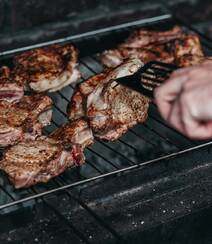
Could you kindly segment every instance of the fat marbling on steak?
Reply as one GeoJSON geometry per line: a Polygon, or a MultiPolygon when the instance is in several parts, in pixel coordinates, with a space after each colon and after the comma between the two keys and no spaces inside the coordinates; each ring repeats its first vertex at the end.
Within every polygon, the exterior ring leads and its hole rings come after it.
{"type": "Polygon", "coordinates": [[[107,67],[115,67],[123,62],[127,58],[139,58],[142,62],[146,63],[152,61],[160,61],[168,63],[174,63],[182,67],[197,64],[200,59],[204,56],[198,35],[192,33],[188,34],[184,33],[183,29],[177,26],[172,29],[164,32],[158,31],[151,31],[142,29],[135,31],[122,43],[116,48],[104,51],[100,56],[101,62],[107,67]],[[189,59],[185,60],[187,56],[189,59]],[[184,55],[186,57],[183,59],[184,55]]]}
{"type": "Polygon", "coordinates": [[[89,125],[93,132],[95,137],[106,140],[111,141],[115,140],[125,133],[130,128],[139,123],[146,121],[150,99],[141,94],[126,87],[118,84],[117,85],[116,78],[130,75],[137,71],[144,64],[138,59],[132,59],[126,61],[116,68],[108,70],[92,77],[81,84],[73,96],[70,103],[68,111],[69,119],[72,121],[79,118],[84,117],[89,121],[89,125]]]}
{"type": "Polygon", "coordinates": [[[13,185],[17,188],[29,187],[37,183],[46,182],[65,171],[67,168],[81,165],[84,161],[84,156],[83,152],[84,148],[93,143],[93,136],[91,131],[87,124],[87,121],[79,120],[73,123],[69,123],[58,129],[48,137],[40,137],[33,141],[27,142],[22,142],[9,148],[5,151],[2,159],[0,162],[0,169],[5,171],[13,185]]]}
{"type": "Polygon", "coordinates": [[[0,101],[4,100],[10,102],[14,102],[18,101],[23,97],[24,93],[23,85],[17,82],[15,82],[13,75],[9,68],[6,66],[2,66],[0,69],[0,101]]]}
{"type": "Polygon", "coordinates": [[[32,96],[26,96],[22,97],[22,99],[15,103],[13,103],[6,101],[0,101],[0,146],[4,147],[15,144],[21,141],[29,140],[33,140],[39,135],[41,135],[41,129],[50,123],[52,114],[52,100],[47,96],[41,94],[37,94],[32,96]]]}
{"type": "Polygon", "coordinates": [[[78,60],[78,52],[73,45],[60,46],[62,45],[51,45],[51,46],[40,48],[34,49],[23,53],[15,57],[15,66],[14,71],[15,75],[15,79],[18,83],[22,83],[27,90],[29,88],[37,92],[45,92],[43,91],[53,92],[61,89],[71,83],[75,82],[81,76],[77,68],[78,60]]]}

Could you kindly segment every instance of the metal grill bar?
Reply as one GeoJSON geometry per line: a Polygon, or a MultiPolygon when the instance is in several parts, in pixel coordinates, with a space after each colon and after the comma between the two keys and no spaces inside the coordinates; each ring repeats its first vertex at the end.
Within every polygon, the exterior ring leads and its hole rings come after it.
{"type": "Polygon", "coordinates": [[[46,46],[54,44],[62,44],[64,43],[73,41],[84,38],[93,37],[96,35],[103,33],[111,32],[117,30],[125,29],[126,28],[138,26],[148,24],[157,22],[169,19],[173,16],[170,14],[163,14],[163,15],[150,18],[143,19],[119,25],[109,27],[80,34],[70,36],[63,38],[58,39],[51,41],[41,43],[20,48],[9,50],[2,52],[0,52],[0,56],[4,56],[14,54],[32,49],[46,46]]]}
{"type": "MultiPolygon", "coordinates": [[[[109,232],[113,234],[113,236],[123,243],[124,243],[124,239],[112,228],[101,218],[90,208],[81,200],[78,198],[77,198],[67,190],[65,190],[66,194],[71,198],[69,199],[73,199],[89,213],[94,218],[98,221],[98,223],[102,225],[105,229],[111,231],[109,232]]],[[[60,181],[55,179],[56,180],[54,180],[59,187],[65,184],[67,184],[67,182],[64,182],[66,181],[61,178],[63,177],[59,177],[60,179],[60,181]]]]}
{"type": "Polygon", "coordinates": [[[125,172],[142,167],[144,167],[150,165],[154,163],[157,163],[163,160],[165,160],[185,154],[192,151],[198,150],[207,146],[212,145],[212,141],[205,143],[194,147],[177,152],[151,160],[136,164],[136,165],[131,166],[121,169],[117,170],[90,178],[72,183],[56,188],[42,192],[32,196],[27,197],[17,200],[13,202],[7,203],[0,206],[0,210],[19,204],[32,200],[38,199],[44,196],[50,195],[50,194],[62,191],[78,186],[83,185],[87,183],[93,182],[93,181],[109,177],[118,175],[121,173],[125,172]]]}
{"type": "MultiPolygon", "coordinates": [[[[84,243],[91,244],[91,243],[77,228],[63,215],[45,199],[43,197],[41,198],[43,203],[51,210],[52,210],[53,213],[56,214],[57,217],[65,223],[68,227],[74,231],[74,232],[84,243]]],[[[39,194],[33,187],[32,189],[34,193],[35,194],[39,194]]]]}
{"type": "MultiPolygon", "coordinates": [[[[63,176],[55,179],[51,182],[56,182],[56,187],[48,189],[48,183],[45,187],[44,185],[45,191],[38,192],[37,190],[33,191],[33,195],[29,195],[25,197],[18,199],[14,197],[2,186],[0,187],[9,197],[11,201],[4,204],[0,205],[0,210],[16,205],[32,200],[40,199],[43,201],[45,196],[59,192],[64,192],[74,199],[100,223],[106,229],[118,240],[122,240],[122,238],[117,234],[115,230],[106,223],[89,208],[81,199],[77,199],[73,194],[70,194],[69,189],[80,186],[102,179],[113,176],[116,176],[127,171],[143,167],[184,154],[194,150],[199,150],[199,149],[212,144],[212,142],[208,142],[199,146],[198,143],[189,140],[170,128],[160,119],[159,119],[155,113],[151,113],[149,116],[151,120],[155,122],[158,126],[162,126],[171,132],[176,134],[179,138],[183,138],[184,143],[178,143],[178,141],[164,135],[151,125],[148,121],[139,127],[143,128],[148,133],[153,135],[167,145],[174,146],[176,152],[171,153],[167,155],[148,160],[141,161],[135,158],[131,159],[126,156],[123,151],[116,151],[110,143],[102,142],[98,140],[98,143],[106,150],[112,153],[116,153],[121,159],[127,162],[128,166],[120,166],[119,162],[114,162],[108,158],[108,155],[103,155],[91,147],[87,149],[88,153],[101,162],[108,165],[110,169],[106,168],[106,173],[93,161],[86,159],[86,163],[99,175],[92,177],[83,176],[81,171],[78,181],[76,181],[69,183],[65,180],[61,180],[63,176]],[[184,148],[189,146],[193,146],[186,149],[184,148]]],[[[8,51],[0,53],[0,57],[4,57],[5,55],[14,54],[18,52],[55,43],[62,43],[93,35],[93,34],[109,32],[112,30],[134,26],[142,24],[151,23],[154,21],[170,19],[171,15],[163,15],[163,17],[154,18],[125,25],[118,26],[108,29],[76,36],[57,40],[28,47],[8,51]]],[[[90,56],[81,60],[80,65],[84,67],[88,71],[89,75],[83,76],[83,81],[87,77],[100,72],[102,68],[95,56],[90,56]]],[[[47,204],[49,208],[51,208],[54,213],[73,230],[80,239],[87,243],[90,243],[84,235],[75,228],[72,223],[68,220],[55,208],[47,204]]],[[[134,129],[130,129],[128,134],[138,139],[153,149],[157,148],[157,144],[138,132],[134,129]]],[[[131,153],[135,155],[139,153],[139,149],[132,143],[123,137],[117,141],[124,147],[128,148],[131,153]]],[[[56,102],[55,109],[67,122],[67,115],[56,102]]],[[[64,95],[62,90],[56,93],[65,101],[69,103],[69,99],[64,95]]],[[[58,127],[61,125],[54,119],[52,123],[54,127],[58,127]]],[[[160,155],[163,155],[167,153],[166,151],[159,151],[160,155]]],[[[47,128],[44,132],[49,133],[51,129],[47,128]]],[[[70,88],[75,89],[71,84],[70,88]]]]}
{"type": "MultiPolygon", "coordinates": [[[[177,144],[178,143],[173,142],[168,138],[165,137],[158,132],[154,129],[149,127],[148,125],[144,123],[143,126],[144,126],[149,130],[153,132],[163,140],[164,140],[171,144],[175,146],[179,149],[184,149],[177,144]]],[[[139,135],[135,132],[134,133],[133,129],[129,129],[129,132],[133,133],[135,135],[146,142],[154,146],[155,146],[152,142],[139,135]]],[[[93,74],[97,74],[98,72],[93,69],[95,68],[90,67],[85,61],[84,63],[81,59],[81,63],[87,67],[92,73],[93,71],[93,74]]]]}
{"type": "Polygon", "coordinates": [[[134,162],[125,156],[121,153],[117,151],[105,143],[97,139],[97,141],[112,151],[123,158],[128,161],[130,165],[133,165],[137,163],[135,162],[134,162]]]}
{"type": "MultiPolygon", "coordinates": [[[[193,141],[183,135],[177,131],[173,128],[172,128],[159,117],[159,114],[157,114],[157,116],[154,114],[155,115],[151,114],[150,113],[149,117],[161,124],[165,127],[169,129],[182,139],[184,139],[185,140],[187,145],[194,146],[199,144],[195,141],[193,141]]],[[[152,104],[154,108],[155,110],[156,108],[157,107],[153,104],[152,104]]]]}

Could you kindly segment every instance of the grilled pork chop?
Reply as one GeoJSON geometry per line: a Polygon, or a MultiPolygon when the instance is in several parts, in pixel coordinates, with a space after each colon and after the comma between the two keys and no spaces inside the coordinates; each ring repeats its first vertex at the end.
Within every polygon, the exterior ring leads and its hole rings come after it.
{"type": "Polygon", "coordinates": [[[88,127],[86,121],[78,120],[72,124],[68,124],[61,128],[60,128],[54,133],[48,137],[40,137],[33,141],[27,142],[23,142],[13,146],[6,150],[0,163],[0,169],[6,172],[10,180],[15,187],[16,188],[28,187],[40,182],[47,182],[47,181],[63,172],[66,168],[81,165],[84,161],[83,148],[93,143],[93,136],[91,131],[88,127]],[[63,137],[65,134],[65,140],[63,137]]]}
{"type": "Polygon", "coordinates": [[[14,102],[19,100],[23,97],[24,93],[24,90],[22,84],[17,83],[13,78],[13,74],[12,76],[10,69],[6,66],[4,66],[0,68],[0,101],[4,100],[10,102],[14,102]]]}
{"type": "Polygon", "coordinates": [[[52,104],[52,100],[47,96],[42,95],[38,94],[33,96],[25,96],[19,101],[15,103],[4,101],[0,101],[0,146],[5,147],[9,145],[12,145],[21,141],[34,139],[41,134],[41,129],[50,123],[52,112],[51,108],[52,104]]]}
{"type": "Polygon", "coordinates": [[[89,125],[95,136],[101,139],[112,141],[117,139],[129,129],[138,123],[141,123],[145,121],[147,117],[147,113],[149,105],[149,99],[141,94],[121,85],[117,85],[114,79],[135,73],[142,65],[142,62],[138,59],[132,59],[125,62],[116,68],[97,75],[82,83],[79,88],[73,96],[70,104],[68,113],[70,120],[74,120],[80,117],[85,117],[89,120],[89,125]]]}
{"type": "Polygon", "coordinates": [[[134,31],[122,44],[120,44],[121,47],[136,48],[141,48],[146,46],[151,45],[157,44],[158,45],[166,43],[176,39],[182,37],[183,33],[183,29],[178,26],[174,26],[173,28],[167,31],[160,32],[158,31],[150,31],[143,29],[134,31]]]}
{"type": "Polygon", "coordinates": [[[139,58],[142,62],[146,63],[150,61],[160,61],[170,63],[175,63],[182,66],[188,66],[189,60],[191,65],[197,61],[198,57],[202,57],[204,56],[198,36],[194,34],[187,34],[183,33],[182,29],[176,26],[169,31],[165,32],[158,32],[142,30],[133,32],[124,42],[114,49],[104,51],[100,56],[101,61],[105,66],[110,67],[115,67],[121,63],[127,58],[139,58]],[[184,56],[188,56],[189,54],[190,58],[186,63],[182,62],[184,56]]]}
{"type": "Polygon", "coordinates": [[[94,142],[92,131],[89,127],[87,122],[86,121],[82,119],[79,119],[72,122],[73,123],[68,123],[58,129],[53,133],[52,133],[50,137],[61,141],[67,145],[70,143],[73,144],[77,144],[84,148],[90,145],[94,142]]]}
{"type": "Polygon", "coordinates": [[[17,82],[24,84],[25,87],[33,90],[37,92],[42,92],[46,91],[53,92],[61,89],[69,84],[74,82],[78,79],[80,75],[77,67],[78,51],[71,45],[62,46],[58,45],[53,45],[47,47],[31,50],[16,56],[15,61],[15,78],[17,82]]]}

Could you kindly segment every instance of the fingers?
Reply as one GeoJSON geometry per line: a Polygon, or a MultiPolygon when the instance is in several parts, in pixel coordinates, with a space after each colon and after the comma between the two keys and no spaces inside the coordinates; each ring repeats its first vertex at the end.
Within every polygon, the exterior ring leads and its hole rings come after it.
{"type": "Polygon", "coordinates": [[[184,106],[183,102],[179,99],[177,100],[176,100],[172,106],[172,107],[171,111],[167,120],[170,125],[177,130],[188,137],[192,139],[204,140],[212,137],[212,121],[206,122],[202,122],[195,119],[190,112],[190,111],[187,106],[184,106]]]}
{"type": "Polygon", "coordinates": [[[197,86],[201,83],[208,78],[208,72],[212,73],[211,70],[212,66],[208,67],[207,65],[202,66],[192,67],[180,69],[174,72],[173,73],[169,79],[162,85],[154,91],[154,98],[155,102],[157,105],[161,114],[164,119],[168,119],[167,118],[170,112],[171,106],[174,100],[179,96],[183,89],[189,90],[191,86],[192,87],[197,86]],[[203,70],[206,69],[206,72],[203,70]]]}
{"type": "Polygon", "coordinates": [[[156,89],[154,94],[156,103],[161,114],[163,118],[167,120],[169,124],[182,133],[189,137],[193,139],[207,139],[212,138],[212,78],[212,62],[210,61],[201,65],[188,68],[181,69],[173,73],[168,81],[166,81],[163,85],[156,89]]]}
{"type": "Polygon", "coordinates": [[[171,104],[181,92],[182,86],[183,88],[183,83],[185,83],[188,79],[189,78],[185,75],[183,75],[185,71],[186,70],[179,70],[178,72],[174,72],[170,79],[168,80],[162,85],[154,91],[154,98],[157,105],[161,114],[164,119],[168,119],[167,118],[170,112],[171,106],[171,104]]]}
{"type": "Polygon", "coordinates": [[[203,64],[205,64],[212,65],[212,58],[210,57],[206,57],[204,61],[203,60],[203,64]]]}
{"type": "Polygon", "coordinates": [[[170,113],[167,119],[168,123],[177,130],[181,132],[182,133],[184,132],[184,128],[181,118],[182,118],[182,114],[181,107],[179,103],[179,100],[176,100],[172,106],[170,113]]]}

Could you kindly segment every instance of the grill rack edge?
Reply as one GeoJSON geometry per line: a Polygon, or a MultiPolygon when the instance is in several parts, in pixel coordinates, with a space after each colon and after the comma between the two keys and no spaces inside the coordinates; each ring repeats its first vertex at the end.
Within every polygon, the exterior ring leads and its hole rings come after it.
{"type": "MultiPolygon", "coordinates": [[[[48,204],[44,198],[44,196],[60,191],[64,191],[68,195],[70,194],[68,190],[74,187],[86,184],[87,183],[113,175],[116,175],[120,173],[127,172],[127,171],[148,165],[154,163],[174,157],[178,155],[186,153],[189,151],[196,150],[202,147],[212,144],[212,142],[207,142],[203,144],[189,142],[190,146],[187,148],[180,148],[175,152],[159,157],[139,163],[135,164],[129,162],[129,166],[121,168],[115,167],[115,170],[111,171],[107,173],[98,172],[99,175],[86,179],[81,180],[71,183],[67,183],[61,178],[56,178],[52,180],[57,187],[40,192],[34,187],[28,190],[29,196],[18,199],[15,198],[11,192],[2,185],[0,185],[0,189],[8,195],[11,200],[8,202],[0,205],[0,210],[2,210],[28,201],[41,199],[44,203],[48,205],[48,204]]],[[[122,237],[114,230],[109,226],[101,219],[94,213],[92,211],[89,207],[79,202],[81,206],[88,208],[92,216],[118,240],[122,240],[122,237]]],[[[80,63],[94,74],[98,72],[93,69],[86,60],[82,59],[80,63]]],[[[80,233],[69,223],[70,227],[76,232],[77,236],[85,242],[90,243],[84,235],[80,233]]],[[[56,209],[51,206],[49,206],[55,213],[57,213],[58,217],[64,220],[64,216],[60,213],[58,213],[56,209]]],[[[64,112],[56,105],[55,109],[64,116],[65,116],[64,112]]],[[[59,91],[58,93],[60,97],[68,102],[68,99],[59,91]]],[[[93,162],[87,162],[94,170],[98,171],[93,164],[93,162]]],[[[3,56],[11,53],[0,53],[0,56],[3,56]]],[[[132,129],[131,133],[135,133],[135,136],[140,136],[132,129]]],[[[93,59],[96,63],[97,62],[94,57],[89,57],[89,59],[93,59]]],[[[164,126],[163,122],[160,119],[158,122],[164,126]]],[[[57,128],[57,122],[53,121],[53,123],[57,128]]],[[[152,128],[145,125],[147,126],[147,130],[151,130],[152,128]]],[[[161,137],[163,141],[170,138],[165,138],[161,137]]],[[[121,143],[125,143],[124,142],[121,138],[121,143]]],[[[179,136],[181,138],[183,138],[180,134],[179,136]]],[[[108,145],[104,147],[110,147],[108,145]]],[[[187,139],[184,138],[185,142],[187,139]]],[[[82,77],[85,79],[86,79],[86,77],[82,77]]],[[[171,143],[170,141],[166,143],[171,143]]],[[[93,150],[92,148],[88,150],[93,150]]],[[[111,148],[108,150],[112,150],[111,148]]],[[[110,164],[111,162],[107,162],[110,164]]]]}

